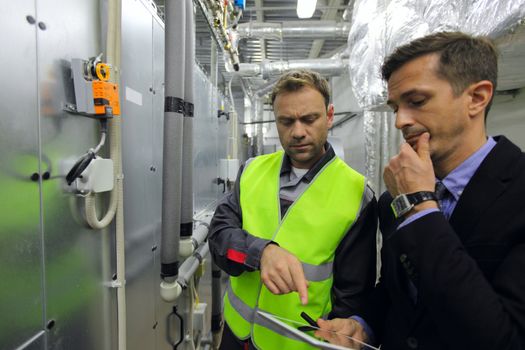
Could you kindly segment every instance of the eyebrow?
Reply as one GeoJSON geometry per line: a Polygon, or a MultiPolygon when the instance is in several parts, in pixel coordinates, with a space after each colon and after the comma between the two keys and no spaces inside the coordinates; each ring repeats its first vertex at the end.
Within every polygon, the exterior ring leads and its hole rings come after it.
{"type": "Polygon", "coordinates": [[[317,118],[321,116],[321,113],[315,112],[311,112],[313,113],[307,113],[296,118],[295,116],[281,115],[276,116],[276,119],[297,119],[301,120],[300,119],[311,117],[315,117],[317,118]]]}
{"type": "MultiPolygon", "coordinates": [[[[405,92],[400,96],[400,100],[403,100],[414,94],[422,93],[424,92],[420,89],[415,88],[405,92]]],[[[388,99],[386,103],[390,106],[395,105],[395,103],[390,99],[388,99]]]]}

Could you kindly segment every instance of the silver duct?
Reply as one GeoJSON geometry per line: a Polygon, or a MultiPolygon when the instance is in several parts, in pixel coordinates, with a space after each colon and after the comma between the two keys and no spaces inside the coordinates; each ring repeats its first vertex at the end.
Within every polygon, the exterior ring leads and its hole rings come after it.
{"type": "Polygon", "coordinates": [[[299,21],[275,23],[252,22],[238,24],[237,29],[240,38],[253,38],[281,40],[284,38],[299,38],[324,39],[347,38],[350,30],[350,22],[322,21],[299,21]]]}
{"type": "Polygon", "coordinates": [[[261,76],[265,79],[275,76],[280,75],[286,71],[293,69],[308,69],[316,71],[321,74],[327,76],[338,76],[344,74],[347,70],[347,66],[343,60],[339,58],[331,58],[327,59],[314,59],[300,60],[278,61],[273,62],[269,61],[265,61],[260,64],[251,64],[241,63],[238,72],[236,73],[244,77],[253,76],[261,76]]]}

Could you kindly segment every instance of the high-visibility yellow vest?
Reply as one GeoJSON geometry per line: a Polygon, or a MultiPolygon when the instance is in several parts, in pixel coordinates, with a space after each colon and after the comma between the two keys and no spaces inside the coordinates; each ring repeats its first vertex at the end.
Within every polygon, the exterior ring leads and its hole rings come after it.
{"type": "Polygon", "coordinates": [[[257,157],[245,168],[240,180],[240,202],[243,220],[243,229],[257,237],[272,240],[294,255],[301,261],[306,278],[309,282],[308,293],[308,304],[303,306],[296,292],[283,295],[274,295],[263,285],[260,276],[260,271],[246,272],[237,277],[231,276],[224,302],[224,313],[226,322],[236,336],[240,339],[252,338],[256,346],[261,349],[314,349],[305,343],[290,338],[273,328],[255,312],[261,310],[289,320],[305,323],[299,314],[304,311],[315,319],[327,314],[331,309],[331,289],[333,282],[333,265],[335,250],[346,233],[355,221],[359,212],[365,187],[365,178],[345,164],[340,158],[335,157],[323,167],[304,191],[294,202],[287,211],[286,215],[281,219],[279,194],[280,186],[280,174],[284,153],[280,152],[257,157]]]}

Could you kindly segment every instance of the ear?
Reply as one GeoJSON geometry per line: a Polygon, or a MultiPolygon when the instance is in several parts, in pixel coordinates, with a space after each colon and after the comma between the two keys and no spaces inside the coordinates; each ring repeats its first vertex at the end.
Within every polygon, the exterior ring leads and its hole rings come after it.
{"type": "Polygon", "coordinates": [[[493,95],[493,85],[489,80],[484,80],[473,84],[469,86],[468,91],[470,98],[468,106],[469,115],[472,117],[476,116],[480,114],[484,117],[485,110],[493,95]]]}
{"type": "Polygon", "coordinates": [[[327,113],[328,127],[329,129],[332,126],[334,118],[334,108],[333,104],[330,104],[328,107],[327,113]]]}

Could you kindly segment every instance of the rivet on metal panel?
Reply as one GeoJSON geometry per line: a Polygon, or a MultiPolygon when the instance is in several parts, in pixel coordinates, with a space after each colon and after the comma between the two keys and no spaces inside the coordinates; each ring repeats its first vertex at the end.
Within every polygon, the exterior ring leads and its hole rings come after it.
{"type": "Polygon", "coordinates": [[[40,23],[39,21],[38,26],[41,30],[46,30],[46,26],[45,23],[41,22],[40,23]]]}
{"type": "Polygon", "coordinates": [[[52,319],[48,321],[46,327],[49,330],[53,328],[55,324],[55,320],[52,319]]]}
{"type": "Polygon", "coordinates": [[[28,15],[27,14],[26,19],[29,24],[35,24],[36,21],[34,17],[30,15],[28,15]]]}

